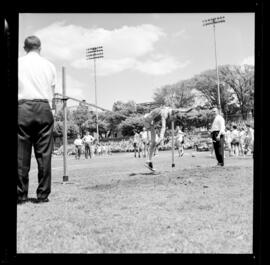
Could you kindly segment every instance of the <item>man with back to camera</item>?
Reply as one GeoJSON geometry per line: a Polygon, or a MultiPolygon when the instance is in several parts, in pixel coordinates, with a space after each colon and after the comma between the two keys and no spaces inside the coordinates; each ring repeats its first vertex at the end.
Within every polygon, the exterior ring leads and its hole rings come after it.
{"type": "Polygon", "coordinates": [[[213,111],[215,115],[214,121],[213,121],[211,129],[211,133],[213,144],[214,149],[217,161],[218,161],[218,166],[224,166],[224,145],[225,125],[225,121],[221,114],[221,111],[217,108],[213,108],[213,111]]]}
{"type": "Polygon", "coordinates": [[[37,198],[36,203],[49,201],[48,197],[51,191],[51,159],[53,148],[53,127],[54,121],[51,107],[56,81],[56,70],[54,65],[40,55],[41,47],[41,41],[35,36],[28,36],[24,42],[24,48],[26,55],[19,58],[18,63],[18,153],[18,167],[17,190],[17,203],[21,203],[26,202],[28,198],[29,176],[31,157],[32,146],[33,147],[38,166],[38,186],[36,192],[37,198]]]}

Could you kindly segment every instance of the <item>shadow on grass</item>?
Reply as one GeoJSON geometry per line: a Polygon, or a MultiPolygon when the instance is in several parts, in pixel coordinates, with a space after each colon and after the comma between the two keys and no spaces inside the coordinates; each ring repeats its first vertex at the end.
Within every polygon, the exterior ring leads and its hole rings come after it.
{"type": "MultiPolygon", "coordinates": [[[[90,190],[103,191],[115,188],[118,188],[119,186],[124,187],[135,187],[138,185],[153,184],[157,185],[157,180],[155,176],[159,176],[164,173],[165,173],[169,172],[167,171],[163,172],[155,172],[131,173],[126,176],[139,176],[139,178],[121,179],[122,180],[119,179],[110,183],[105,183],[97,184],[92,186],[82,187],[82,188],[86,190],[90,190]],[[149,177],[143,177],[146,176],[154,176],[153,178],[149,177]]],[[[164,183],[159,183],[162,184],[164,183]]]]}

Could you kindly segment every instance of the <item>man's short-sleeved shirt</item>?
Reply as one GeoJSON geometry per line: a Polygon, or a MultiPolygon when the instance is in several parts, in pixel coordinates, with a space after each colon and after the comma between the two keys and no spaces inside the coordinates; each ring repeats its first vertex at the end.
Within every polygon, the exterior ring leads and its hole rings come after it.
{"type": "Polygon", "coordinates": [[[214,120],[212,126],[211,131],[221,131],[222,134],[225,134],[225,122],[224,118],[220,115],[217,115],[214,120]]]}
{"type": "Polygon", "coordinates": [[[75,139],[74,143],[76,146],[80,146],[84,143],[83,142],[81,138],[76,138],[78,139],[75,139]]]}
{"type": "Polygon", "coordinates": [[[19,81],[18,88],[18,99],[30,99],[28,100],[37,99],[47,99],[51,103],[53,97],[54,89],[53,87],[56,85],[56,71],[55,67],[51,62],[46,59],[42,57],[36,52],[33,51],[24,56],[19,58],[18,65],[18,83],[19,81]]]}
{"type": "Polygon", "coordinates": [[[90,144],[94,141],[94,137],[91,135],[85,135],[83,139],[84,142],[90,144]]]}
{"type": "Polygon", "coordinates": [[[139,143],[140,141],[140,134],[136,133],[135,133],[133,141],[135,143],[139,143]]]}

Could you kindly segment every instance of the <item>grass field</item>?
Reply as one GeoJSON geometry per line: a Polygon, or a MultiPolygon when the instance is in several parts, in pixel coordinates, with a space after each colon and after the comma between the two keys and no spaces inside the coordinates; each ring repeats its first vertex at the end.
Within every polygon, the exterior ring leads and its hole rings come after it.
{"type": "MultiPolygon", "coordinates": [[[[154,165],[157,170],[157,174],[151,174],[148,169],[144,167],[144,158],[134,158],[132,153],[115,154],[86,160],[75,160],[73,156],[68,158],[68,172],[69,180],[68,184],[62,184],[63,170],[63,160],[57,156],[53,158],[52,192],[49,198],[51,202],[42,204],[34,204],[30,202],[17,206],[17,253],[24,253],[252,253],[253,205],[253,160],[251,156],[244,158],[225,158],[225,168],[215,167],[216,160],[210,157],[208,152],[197,152],[195,157],[191,157],[191,152],[186,152],[182,158],[175,157],[176,168],[171,169],[171,155],[170,151],[164,151],[154,158],[154,165]]],[[[32,168],[30,174],[30,184],[29,197],[36,197],[35,192],[37,185],[37,175],[36,162],[32,159],[32,168]]]]}

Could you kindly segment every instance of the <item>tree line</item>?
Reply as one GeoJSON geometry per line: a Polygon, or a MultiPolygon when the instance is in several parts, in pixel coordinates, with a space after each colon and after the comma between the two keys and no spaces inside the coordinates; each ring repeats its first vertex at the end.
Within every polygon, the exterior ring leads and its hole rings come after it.
{"type": "MultiPolygon", "coordinates": [[[[185,108],[200,105],[202,109],[192,111],[177,119],[176,125],[180,125],[186,129],[191,129],[195,127],[209,127],[213,119],[210,108],[217,106],[218,100],[216,70],[208,70],[196,75],[189,79],[182,80],[174,84],[166,85],[155,90],[153,97],[153,102],[161,106],[173,106],[177,108],[185,108]]],[[[227,121],[232,121],[235,116],[240,116],[243,120],[247,119],[249,114],[253,113],[254,99],[254,66],[250,65],[224,65],[219,67],[220,91],[220,99],[222,112],[227,121]]],[[[113,104],[112,112],[98,112],[98,120],[99,130],[101,137],[113,137],[117,133],[121,132],[121,136],[130,136],[134,134],[134,130],[141,130],[143,126],[142,120],[144,115],[150,111],[148,107],[138,104],[133,101],[124,102],[118,101],[113,104]]],[[[67,111],[68,130],[67,133],[69,138],[74,138],[77,133],[84,133],[86,130],[90,132],[96,132],[96,113],[88,109],[89,108],[81,102],[75,111],[67,111]]],[[[63,136],[63,112],[59,111],[55,116],[54,136],[63,136]]]]}

